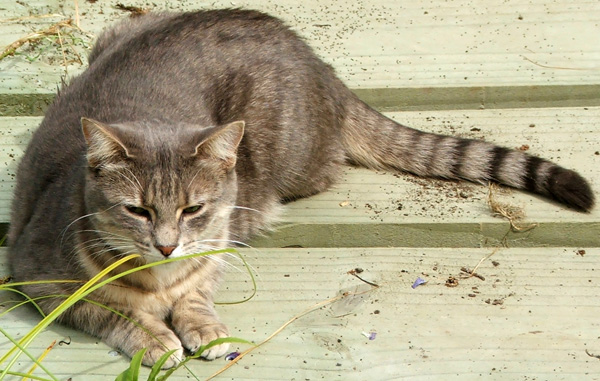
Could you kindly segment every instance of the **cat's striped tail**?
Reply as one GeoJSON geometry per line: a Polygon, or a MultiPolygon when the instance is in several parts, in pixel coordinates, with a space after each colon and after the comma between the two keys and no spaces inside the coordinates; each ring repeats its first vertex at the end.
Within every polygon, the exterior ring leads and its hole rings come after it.
{"type": "Polygon", "coordinates": [[[594,204],[594,196],[588,182],[577,173],[559,166],[549,161],[515,150],[504,148],[482,141],[428,133],[400,125],[373,110],[358,99],[349,110],[345,120],[342,135],[347,157],[352,162],[372,169],[391,169],[409,172],[420,176],[437,177],[451,179],[463,179],[479,183],[496,182],[549,197],[580,211],[590,211],[594,204]]]}

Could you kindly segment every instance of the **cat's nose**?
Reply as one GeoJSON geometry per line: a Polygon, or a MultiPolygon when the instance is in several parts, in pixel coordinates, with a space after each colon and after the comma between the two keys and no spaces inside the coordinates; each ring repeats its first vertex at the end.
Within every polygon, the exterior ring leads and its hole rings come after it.
{"type": "Polygon", "coordinates": [[[165,257],[169,257],[176,248],[176,246],[155,246],[162,254],[165,257]]]}

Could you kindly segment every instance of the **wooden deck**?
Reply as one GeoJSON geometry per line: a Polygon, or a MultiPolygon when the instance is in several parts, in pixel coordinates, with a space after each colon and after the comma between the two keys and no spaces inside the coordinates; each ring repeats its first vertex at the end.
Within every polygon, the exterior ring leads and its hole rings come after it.
{"type": "MultiPolygon", "coordinates": [[[[350,295],[300,317],[269,341],[216,378],[238,380],[435,380],[439,379],[600,380],[600,299],[600,207],[589,214],[577,213],[532,195],[504,189],[494,192],[494,200],[521,208],[526,216],[517,226],[534,228],[516,233],[505,218],[494,216],[488,204],[487,186],[421,179],[410,176],[348,168],[341,182],[330,191],[289,205],[283,222],[276,231],[253,242],[254,249],[241,250],[257,275],[257,295],[249,303],[216,306],[234,336],[259,343],[301,312],[349,291],[350,295]],[[472,269],[491,254],[476,270],[485,279],[466,277],[461,267],[472,269]],[[428,282],[416,288],[411,287],[418,276],[428,282]],[[360,268],[362,281],[348,272],[360,268]],[[454,288],[446,284],[451,276],[459,282],[454,288]],[[375,331],[374,341],[364,336],[375,331]]],[[[363,0],[349,3],[327,0],[296,2],[260,0],[256,1],[162,2],[153,9],[187,9],[237,6],[265,10],[288,21],[362,98],[389,114],[392,118],[420,129],[488,140],[543,156],[582,173],[600,195],[600,5],[599,1],[533,0],[528,2],[466,1],[408,1],[363,0]]],[[[0,60],[0,229],[6,229],[17,161],[66,71],[68,77],[82,71],[87,47],[102,28],[127,14],[106,2],[42,0],[19,2],[0,0],[0,49],[29,34],[72,18],[85,32],[64,27],[61,37],[66,53],[46,40],[34,47],[22,46],[15,55],[0,60]]],[[[31,345],[32,354],[39,357],[54,340],[71,342],[51,349],[42,363],[60,380],[110,380],[126,368],[129,361],[96,339],[54,324],[31,345]]],[[[23,336],[40,318],[30,309],[20,309],[0,317],[0,327],[17,339],[23,336]]],[[[251,294],[251,280],[243,273],[231,269],[217,299],[233,302],[251,294]]],[[[221,358],[213,362],[193,361],[189,372],[181,368],[170,380],[205,379],[229,363],[221,358]]],[[[28,373],[33,363],[23,355],[12,370],[28,373]]],[[[4,247],[0,251],[0,276],[8,275],[4,247]]],[[[11,295],[0,293],[0,313],[10,306],[11,295]]],[[[12,346],[6,338],[0,337],[0,356],[12,346]]],[[[135,0],[124,4],[150,8],[149,3],[135,0]]]]}

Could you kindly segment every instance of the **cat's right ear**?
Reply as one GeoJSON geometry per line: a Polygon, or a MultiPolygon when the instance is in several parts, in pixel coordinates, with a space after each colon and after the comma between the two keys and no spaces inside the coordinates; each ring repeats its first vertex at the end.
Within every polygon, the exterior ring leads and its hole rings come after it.
{"type": "Polygon", "coordinates": [[[97,168],[108,163],[114,163],[133,156],[123,142],[117,129],[113,127],[89,118],[81,118],[82,131],[88,147],[87,152],[87,158],[89,166],[93,168],[97,168]]]}

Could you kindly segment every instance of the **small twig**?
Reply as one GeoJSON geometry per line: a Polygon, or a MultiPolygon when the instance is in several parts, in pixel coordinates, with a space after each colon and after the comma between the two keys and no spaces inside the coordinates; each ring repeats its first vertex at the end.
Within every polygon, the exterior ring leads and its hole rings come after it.
{"type": "Polygon", "coordinates": [[[78,1],[78,0],[74,0],[75,16],[75,25],[78,27],[76,28],[80,28],[79,8],[78,1]]]}
{"type": "Polygon", "coordinates": [[[5,19],[0,19],[0,23],[11,22],[18,22],[31,20],[43,18],[57,18],[55,17],[65,18],[65,16],[60,14],[47,14],[43,15],[29,16],[13,18],[5,19]]]}
{"type": "Polygon", "coordinates": [[[481,275],[476,273],[477,269],[481,266],[481,264],[490,258],[495,254],[496,254],[499,249],[500,248],[495,248],[491,253],[481,259],[480,260],[477,265],[472,269],[474,270],[470,270],[466,267],[462,267],[461,270],[462,271],[468,274],[470,275],[468,276],[473,276],[485,281],[485,278],[481,275]]]}
{"type": "Polygon", "coordinates": [[[475,270],[472,270],[472,271],[466,267],[462,267],[461,270],[463,272],[467,274],[471,277],[476,277],[482,280],[483,281],[485,281],[485,277],[475,272],[475,270]]]}
{"type": "Polygon", "coordinates": [[[69,19],[58,22],[46,29],[32,33],[15,41],[6,47],[2,53],[0,53],[0,60],[10,55],[14,55],[15,51],[26,43],[30,43],[38,41],[47,36],[55,35],[59,32],[61,28],[66,27],[73,27],[72,23],[72,19],[69,19]]]}
{"type": "Polygon", "coordinates": [[[590,353],[586,348],[585,353],[590,357],[592,357],[600,360],[600,355],[597,355],[590,353]]]}
{"type": "Polygon", "coordinates": [[[379,285],[373,282],[371,282],[362,278],[362,277],[358,275],[359,272],[363,272],[361,271],[357,271],[357,269],[353,269],[347,272],[347,273],[357,278],[367,284],[377,288],[379,287],[379,285]]]}
{"type": "Polygon", "coordinates": [[[480,260],[478,264],[477,264],[473,270],[474,273],[479,267],[482,263],[490,258],[495,254],[496,254],[499,249],[500,248],[495,248],[492,252],[480,260]]]}
{"type": "Polygon", "coordinates": [[[531,59],[525,56],[522,56],[525,60],[537,66],[550,69],[565,70],[585,71],[592,70],[600,70],[600,68],[585,68],[567,67],[563,67],[553,66],[542,64],[531,59]]]}
{"type": "Polygon", "coordinates": [[[149,12],[149,9],[145,9],[140,7],[132,6],[128,6],[121,3],[118,3],[114,6],[118,9],[123,11],[130,12],[130,17],[136,17],[141,16],[149,12]]]}
{"type": "Polygon", "coordinates": [[[63,62],[65,69],[65,75],[68,75],[68,66],[67,59],[64,46],[63,43],[62,37],[60,32],[60,28],[58,28],[56,33],[57,33],[58,40],[61,48],[61,52],[63,57],[63,62]]]}

